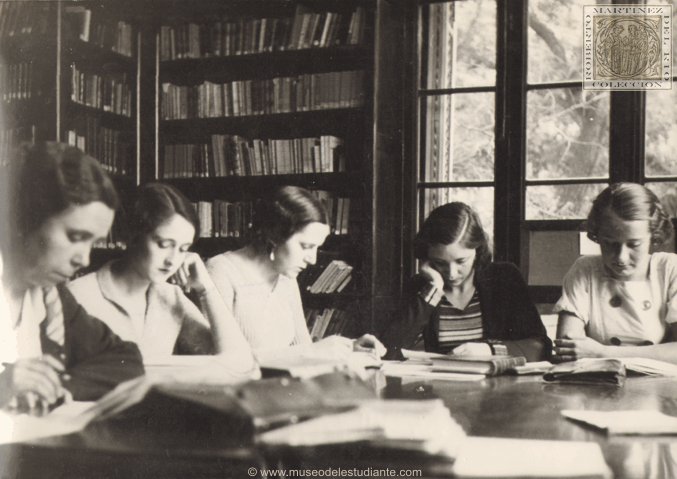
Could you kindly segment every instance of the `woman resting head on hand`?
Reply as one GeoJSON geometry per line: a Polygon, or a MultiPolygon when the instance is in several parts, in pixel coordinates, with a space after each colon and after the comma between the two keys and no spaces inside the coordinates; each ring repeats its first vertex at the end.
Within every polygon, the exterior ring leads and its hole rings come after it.
{"type": "Polygon", "coordinates": [[[258,356],[302,353],[309,350],[314,355],[336,358],[346,358],[352,350],[374,351],[379,357],[386,352],[375,336],[367,335],[355,340],[333,335],[313,344],[306,325],[296,277],[302,270],[316,262],[318,247],[323,244],[330,231],[328,214],[320,201],[308,191],[299,187],[286,186],[278,189],[268,198],[257,202],[252,221],[253,240],[242,249],[218,255],[208,261],[207,266],[218,289],[237,320],[243,333],[258,356]]]}
{"type": "Polygon", "coordinates": [[[145,361],[171,355],[175,349],[184,354],[204,354],[223,353],[234,372],[242,373],[255,369],[253,356],[232,315],[223,302],[198,254],[189,251],[199,229],[199,219],[190,201],[172,185],[150,183],[139,188],[129,220],[130,236],[129,245],[120,259],[110,262],[97,271],[71,282],[69,287],[76,298],[88,311],[96,312],[109,327],[123,338],[138,344],[145,361]],[[207,320],[193,302],[185,296],[179,286],[188,287],[198,294],[207,320]],[[172,276],[179,287],[166,282],[172,276]]]}
{"type": "Polygon", "coordinates": [[[587,222],[588,237],[600,245],[601,255],[580,257],[571,268],[564,279],[562,296],[554,309],[559,313],[555,358],[560,361],[572,360],[584,357],[645,357],[677,363],[677,344],[671,342],[677,333],[677,256],[671,253],[652,253],[652,247],[663,245],[673,234],[673,227],[659,200],[651,190],[641,185],[632,183],[616,183],[603,190],[594,201],[587,222]]]}
{"type": "Polygon", "coordinates": [[[3,356],[5,367],[0,374],[0,406],[10,402],[22,409],[28,407],[33,414],[37,405],[44,409],[70,394],[77,400],[95,400],[119,383],[143,373],[140,354],[136,345],[122,341],[100,321],[88,315],[65,288],[59,287],[79,269],[88,265],[92,244],[107,237],[118,203],[118,198],[112,183],[97,161],[75,148],[56,141],[22,146],[10,160],[1,175],[3,184],[2,213],[2,292],[10,313],[2,318],[3,356]]]}
{"type": "Polygon", "coordinates": [[[423,224],[414,241],[414,253],[419,262],[419,274],[413,278],[404,296],[403,316],[395,327],[391,328],[386,340],[388,348],[424,349],[431,352],[460,355],[484,356],[507,354],[526,357],[530,362],[549,358],[551,345],[539,315],[529,297],[526,285],[518,269],[510,263],[492,263],[487,238],[477,213],[464,203],[453,202],[434,209],[423,224]]]}

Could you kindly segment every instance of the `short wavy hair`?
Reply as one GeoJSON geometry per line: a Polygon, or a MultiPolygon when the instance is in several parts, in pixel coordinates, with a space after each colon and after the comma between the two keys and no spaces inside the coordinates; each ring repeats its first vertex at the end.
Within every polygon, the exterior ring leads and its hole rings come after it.
{"type": "Polygon", "coordinates": [[[598,236],[600,224],[609,208],[624,221],[648,220],[651,237],[651,244],[655,246],[661,245],[673,236],[674,232],[672,223],[669,216],[665,211],[658,197],[649,189],[642,185],[634,183],[615,183],[603,190],[594,201],[586,223],[587,236],[593,241],[599,243],[598,236]]]}
{"type": "Polygon", "coordinates": [[[426,219],[415,237],[413,245],[416,259],[423,260],[428,259],[428,247],[435,244],[449,245],[459,241],[465,248],[477,250],[474,266],[476,270],[480,270],[487,266],[492,260],[488,237],[483,228],[478,214],[467,204],[460,202],[452,202],[435,208],[426,219]]]}
{"type": "Polygon", "coordinates": [[[101,202],[113,210],[117,210],[119,203],[117,192],[111,180],[97,160],[75,147],[64,143],[50,141],[48,142],[24,143],[12,152],[7,164],[3,165],[0,181],[2,192],[1,202],[3,229],[3,249],[20,247],[28,237],[40,228],[48,219],[61,213],[72,205],[86,205],[93,202],[101,202]]]}
{"type": "Polygon", "coordinates": [[[190,200],[176,188],[167,184],[155,182],[142,186],[137,189],[133,207],[129,214],[128,224],[130,245],[134,245],[144,236],[153,232],[156,228],[176,214],[180,215],[190,223],[195,229],[193,240],[198,236],[200,228],[199,218],[190,200]]]}
{"type": "Polygon", "coordinates": [[[255,247],[265,249],[269,252],[277,245],[284,243],[293,235],[301,230],[311,223],[317,222],[322,224],[329,225],[329,216],[327,210],[319,199],[308,190],[293,186],[284,186],[275,190],[269,197],[259,200],[255,206],[252,219],[252,242],[255,247]]]}

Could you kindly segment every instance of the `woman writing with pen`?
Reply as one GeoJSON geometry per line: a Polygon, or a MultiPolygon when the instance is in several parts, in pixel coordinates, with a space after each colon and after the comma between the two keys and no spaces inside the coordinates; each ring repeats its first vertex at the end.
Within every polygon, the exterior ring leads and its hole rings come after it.
{"type": "Polygon", "coordinates": [[[36,401],[43,409],[71,396],[76,400],[95,400],[121,382],[143,374],[141,356],[135,344],[122,341],[103,323],[87,314],[62,284],[79,269],[87,265],[92,244],[106,237],[119,202],[113,185],[97,161],[76,148],[54,142],[23,146],[11,160],[0,177],[2,182],[1,240],[2,279],[1,302],[5,310],[0,314],[3,368],[0,374],[0,407],[11,405],[20,409],[33,409],[36,401]]]}

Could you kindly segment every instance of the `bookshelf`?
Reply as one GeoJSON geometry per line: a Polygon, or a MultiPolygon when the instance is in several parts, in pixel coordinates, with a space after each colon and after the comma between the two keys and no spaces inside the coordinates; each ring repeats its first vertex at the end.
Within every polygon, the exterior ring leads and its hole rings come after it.
{"type": "MultiPolygon", "coordinates": [[[[124,205],[127,193],[139,183],[139,118],[137,104],[140,59],[138,53],[139,29],[134,26],[134,17],[127,12],[124,3],[82,1],[78,2],[0,2],[0,97],[1,101],[0,148],[5,159],[10,149],[25,141],[61,141],[77,146],[100,161],[115,183],[124,205]]],[[[120,229],[117,221],[107,242],[92,251],[91,269],[118,255],[122,244],[116,234],[120,229]]]]}
{"type": "MultiPolygon", "coordinates": [[[[318,253],[318,263],[298,277],[306,311],[332,309],[354,313],[363,309],[358,303],[368,302],[371,277],[371,225],[372,183],[374,44],[376,1],[285,1],[205,2],[186,10],[181,2],[168,2],[156,27],[156,150],[154,178],[175,185],[192,200],[212,226],[204,230],[194,248],[205,257],[240,247],[246,242],[247,213],[252,203],[276,186],[297,185],[315,192],[330,209],[332,233],[318,253]],[[337,292],[310,293],[307,278],[318,277],[334,257],[351,267],[351,279],[337,292]],[[238,208],[244,213],[232,214],[240,228],[230,228],[231,211],[238,208]]],[[[363,324],[364,317],[350,319],[363,324]]],[[[346,322],[345,314],[335,314],[346,322]]]]}
{"type": "MultiPolygon", "coordinates": [[[[406,38],[403,18],[410,13],[402,0],[177,0],[85,2],[0,2],[0,146],[4,151],[21,140],[60,140],[82,145],[109,168],[126,208],[133,186],[151,181],[166,181],[183,191],[212,222],[194,247],[205,258],[244,245],[248,206],[276,186],[295,185],[317,192],[332,207],[332,231],[319,254],[318,269],[330,259],[340,259],[353,267],[351,281],[338,293],[303,294],[304,304],[313,309],[339,308],[356,312],[358,332],[378,332],[388,309],[394,307],[400,288],[402,221],[401,217],[403,110],[401,55],[406,38]]],[[[115,249],[93,251],[92,262],[94,267],[117,253],[115,249]]]]}

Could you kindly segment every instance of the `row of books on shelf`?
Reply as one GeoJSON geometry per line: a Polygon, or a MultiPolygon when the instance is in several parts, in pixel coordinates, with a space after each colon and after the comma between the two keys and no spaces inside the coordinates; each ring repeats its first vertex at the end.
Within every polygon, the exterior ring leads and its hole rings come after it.
{"type": "Polygon", "coordinates": [[[333,335],[340,335],[348,326],[350,319],[350,315],[347,311],[333,308],[326,308],[322,310],[314,309],[310,309],[306,311],[306,320],[309,332],[314,342],[326,337],[333,335]]]}
{"type": "Polygon", "coordinates": [[[251,226],[252,216],[252,202],[230,202],[218,199],[211,202],[203,201],[192,203],[198,214],[200,221],[200,226],[199,237],[203,238],[220,237],[234,237],[236,238],[245,237],[251,226]]]}
{"type": "Polygon", "coordinates": [[[244,80],[222,83],[205,82],[195,86],[184,86],[167,83],[162,84],[161,104],[162,120],[168,120],[246,116],[309,111],[327,109],[350,108],[362,106],[364,102],[364,93],[363,88],[364,70],[320,73],[260,80],[244,80]]]}
{"type": "Polygon", "coordinates": [[[315,294],[325,294],[338,293],[342,292],[351,280],[352,276],[353,267],[342,260],[333,260],[324,268],[317,268],[314,272],[303,278],[303,284],[308,292],[315,294]]]}
{"type": "Polygon", "coordinates": [[[35,126],[31,126],[29,127],[15,128],[0,130],[0,166],[4,166],[11,156],[12,150],[17,147],[21,142],[32,141],[35,136],[35,126]]]}
{"type": "Polygon", "coordinates": [[[101,75],[83,72],[73,63],[71,69],[71,100],[82,105],[125,116],[131,117],[132,111],[132,105],[133,91],[129,84],[126,73],[101,75]]]}
{"type": "Polygon", "coordinates": [[[339,45],[353,45],[361,43],[364,35],[365,13],[363,7],[358,7],[352,14],[329,12],[310,12],[302,5],[298,5],[295,16],[283,18],[244,18],[226,19],[206,24],[189,23],[177,26],[162,26],[160,30],[160,57],[162,61],[190,58],[201,58],[252,54],[277,51],[327,47],[339,45]]]}
{"type": "Polygon", "coordinates": [[[0,63],[0,96],[4,102],[8,102],[16,100],[22,100],[31,99],[32,94],[33,62],[21,62],[14,64],[4,64],[0,63]]]}
{"type": "Polygon", "coordinates": [[[65,7],[65,11],[72,36],[84,42],[89,42],[103,49],[112,51],[128,57],[133,56],[133,30],[131,24],[123,21],[113,21],[106,18],[92,20],[92,10],[80,5],[71,5],[65,7]]]}
{"type": "Polygon", "coordinates": [[[339,172],[345,171],[345,156],[343,152],[343,139],[328,135],[319,137],[290,139],[249,140],[238,135],[226,135],[214,134],[211,143],[166,145],[164,149],[163,178],[170,178],[245,176],[339,172]]]}
{"type": "Polygon", "coordinates": [[[125,175],[130,173],[131,143],[125,140],[125,133],[101,126],[97,118],[91,117],[86,117],[83,127],[68,130],[67,135],[68,144],[78,147],[86,153],[95,158],[101,163],[105,170],[112,174],[121,175],[125,175]]]}
{"type": "Polygon", "coordinates": [[[349,228],[350,207],[351,199],[349,198],[336,197],[330,192],[323,190],[316,190],[312,192],[321,200],[330,216],[330,226],[334,234],[348,234],[349,228]]]}
{"type": "Polygon", "coordinates": [[[45,34],[48,30],[50,19],[48,11],[50,7],[49,2],[33,2],[11,1],[0,2],[0,38],[18,36],[18,35],[45,34]]]}
{"type": "MultiPolygon", "coordinates": [[[[192,203],[200,220],[200,230],[198,236],[202,238],[221,237],[231,237],[240,238],[245,237],[251,227],[253,203],[247,201],[233,202],[217,199],[212,201],[201,201],[192,203]]],[[[330,215],[330,225],[335,234],[348,234],[350,203],[350,198],[334,198],[328,191],[320,191],[323,203],[327,208],[330,215]]],[[[331,288],[324,288],[315,292],[329,293],[339,289],[341,285],[331,288]]]]}

